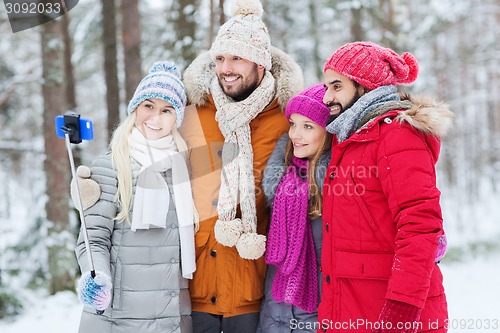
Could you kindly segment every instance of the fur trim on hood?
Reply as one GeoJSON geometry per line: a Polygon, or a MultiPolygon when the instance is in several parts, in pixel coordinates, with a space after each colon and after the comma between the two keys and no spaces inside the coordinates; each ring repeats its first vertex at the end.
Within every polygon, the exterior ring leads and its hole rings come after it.
{"type": "Polygon", "coordinates": [[[408,110],[401,112],[394,118],[400,122],[406,122],[415,128],[425,133],[440,137],[444,137],[453,125],[454,117],[454,113],[450,110],[448,105],[444,103],[436,101],[434,98],[417,96],[411,96],[408,94],[401,94],[401,100],[410,102],[411,106],[408,110]]]}
{"type": "MultiPolygon", "coordinates": [[[[302,71],[299,65],[288,55],[275,47],[271,47],[272,67],[270,71],[276,81],[275,89],[276,97],[281,108],[284,109],[289,100],[303,90],[304,81],[302,71]]],[[[205,51],[196,58],[185,70],[183,79],[187,92],[189,102],[197,106],[205,105],[207,99],[207,95],[210,94],[209,89],[212,78],[216,75],[215,70],[215,64],[212,60],[209,51],[205,51]]]]}

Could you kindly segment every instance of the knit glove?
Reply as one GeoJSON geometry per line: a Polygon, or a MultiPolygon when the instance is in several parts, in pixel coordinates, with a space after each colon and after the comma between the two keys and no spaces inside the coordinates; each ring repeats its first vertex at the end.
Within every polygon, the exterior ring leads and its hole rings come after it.
{"type": "Polygon", "coordinates": [[[81,277],[78,282],[77,286],[77,290],[78,296],[81,302],[94,308],[97,310],[102,310],[106,309],[109,305],[111,301],[111,293],[112,283],[110,277],[104,273],[100,272],[96,272],[96,275],[93,279],[90,272],[85,272],[81,277]]]}
{"type": "Polygon", "coordinates": [[[442,260],[446,253],[447,249],[447,238],[445,233],[438,238],[438,246],[436,252],[435,258],[435,262],[438,263],[442,260]]]}
{"type": "MultiPolygon", "coordinates": [[[[100,198],[101,192],[99,184],[90,178],[91,172],[89,167],[82,165],[77,168],[76,173],[76,180],[78,183],[78,187],[80,191],[80,197],[82,202],[83,210],[85,210],[90,207],[94,205],[100,198]]],[[[71,197],[74,205],[78,210],[80,206],[78,201],[77,190],[76,184],[74,179],[72,179],[70,187],[71,189],[71,197]]]]}
{"type": "Polygon", "coordinates": [[[379,316],[377,328],[372,331],[374,333],[416,333],[419,326],[419,320],[422,309],[407,303],[387,299],[385,304],[379,316]]]}

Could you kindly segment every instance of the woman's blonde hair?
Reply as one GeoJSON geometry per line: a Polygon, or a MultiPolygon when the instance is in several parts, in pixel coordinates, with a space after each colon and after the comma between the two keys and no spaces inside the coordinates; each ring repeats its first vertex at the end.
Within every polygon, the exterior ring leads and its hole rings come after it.
{"type": "MultiPolygon", "coordinates": [[[[322,190],[319,186],[316,177],[316,170],[317,164],[321,156],[331,148],[332,140],[332,135],[326,131],[323,143],[314,156],[309,160],[309,164],[307,176],[309,184],[308,216],[312,219],[321,216],[322,210],[322,190]]],[[[292,162],[293,150],[293,145],[291,140],[289,137],[288,141],[285,154],[285,163],[287,168],[292,162]]]]}
{"type": "MultiPolygon", "coordinates": [[[[112,164],[117,173],[117,181],[118,188],[115,199],[119,207],[119,213],[114,219],[118,221],[126,221],[130,224],[130,211],[132,207],[132,171],[131,167],[129,137],[135,125],[136,117],[136,112],[134,111],[127,116],[114,131],[110,143],[112,164]]],[[[176,144],[178,150],[187,162],[188,150],[186,143],[174,125],[172,129],[171,133],[176,144]]],[[[195,227],[197,232],[199,228],[199,216],[193,204],[193,220],[195,227]]]]}

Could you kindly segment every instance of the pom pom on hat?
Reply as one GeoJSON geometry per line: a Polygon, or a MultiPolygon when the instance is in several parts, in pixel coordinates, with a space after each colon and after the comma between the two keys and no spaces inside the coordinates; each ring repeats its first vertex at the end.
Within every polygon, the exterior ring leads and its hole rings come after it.
{"type": "Polygon", "coordinates": [[[401,56],[405,63],[408,65],[409,69],[408,75],[406,79],[406,82],[400,82],[403,83],[410,83],[414,82],[417,78],[419,71],[418,61],[417,60],[411,53],[406,52],[401,55],[401,56]]]}
{"type": "Polygon", "coordinates": [[[263,8],[261,3],[257,0],[238,0],[233,7],[231,12],[232,16],[243,15],[255,15],[259,17],[259,18],[262,17],[263,12],[263,8]]]}
{"type": "Polygon", "coordinates": [[[326,92],[326,89],[323,84],[317,84],[305,90],[292,98],[288,103],[285,109],[285,116],[289,119],[292,114],[299,114],[310,119],[319,125],[325,128],[330,115],[329,116],[330,110],[323,102],[323,98],[326,92]]]}
{"type": "Polygon", "coordinates": [[[324,71],[331,69],[343,75],[372,90],[384,85],[408,84],[414,82],[418,75],[419,69],[417,59],[411,54],[407,52],[400,56],[392,50],[370,42],[355,42],[346,44],[339,48],[326,62],[324,66],[324,71]]]}
{"type": "Polygon", "coordinates": [[[179,127],[183,121],[184,115],[184,111],[187,101],[186,91],[184,85],[181,80],[181,74],[177,67],[173,62],[167,61],[160,61],[153,64],[149,71],[149,73],[139,84],[135,92],[133,97],[130,101],[128,107],[128,112],[130,113],[134,111],[140,103],[147,99],[154,98],[161,99],[171,104],[176,112],[176,126],[179,127]]]}
{"type": "Polygon", "coordinates": [[[214,42],[211,47],[210,52],[213,61],[218,55],[225,54],[229,54],[243,58],[255,63],[263,66],[268,70],[272,68],[270,48],[271,47],[270,38],[267,28],[261,19],[263,12],[263,8],[260,0],[237,0],[232,10],[233,17],[221,26],[216,37],[214,42]]]}
{"type": "Polygon", "coordinates": [[[149,74],[156,73],[166,72],[171,74],[180,79],[181,75],[181,74],[177,67],[173,62],[167,61],[157,61],[159,62],[155,62],[149,70],[149,74]]]}

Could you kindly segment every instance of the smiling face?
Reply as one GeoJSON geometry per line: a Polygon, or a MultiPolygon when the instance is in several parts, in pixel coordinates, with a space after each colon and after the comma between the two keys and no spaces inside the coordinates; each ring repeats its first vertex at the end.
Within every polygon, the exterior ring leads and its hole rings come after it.
{"type": "Polygon", "coordinates": [[[225,94],[237,101],[245,100],[259,85],[264,75],[264,67],[247,60],[240,57],[226,54],[215,56],[216,72],[220,86],[221,86],[225,94]]]}
{"type": "Polygon", "coordinates": [[[327,90],[324,96],[323,101],[330,110],[330,117],[329,122],[335,119],[343,112],[348,109],[367,91],[364,87],[359,85],[354,81],[345,76],[331,69],[327,69],[324,75],[324,84],[327,90]]]}
{"type": "Polygon", "coordinates": [[[150,99],[147,99],[140,104],[136,109],[136,118],[135,125],[147,140],[157,140],[166,136],[170,133],[176,121],[176,114],[175,110],[171,104],[161,99],[154,98],[150,99]]]}
{"type": "Polygon", "coordinates": [[[290,121],[289,137],[293,145],[293,153],[296,158],[305,158],[309,159],[313,158],[318,151],[322,147],[325,140],[326,129],[304,116],[295,113],[290,116],[289,123],[290,121]]]}

